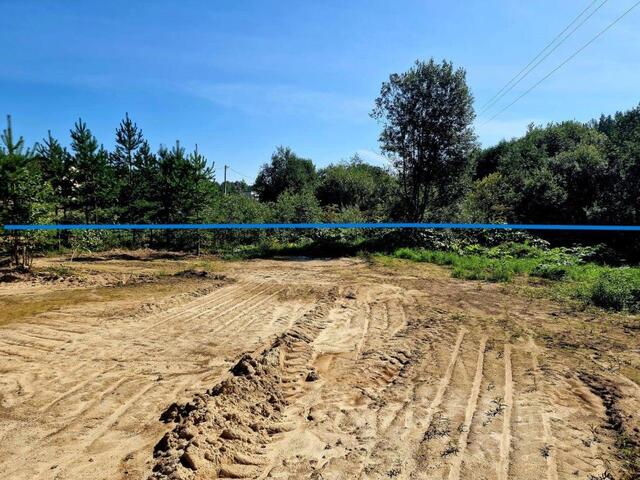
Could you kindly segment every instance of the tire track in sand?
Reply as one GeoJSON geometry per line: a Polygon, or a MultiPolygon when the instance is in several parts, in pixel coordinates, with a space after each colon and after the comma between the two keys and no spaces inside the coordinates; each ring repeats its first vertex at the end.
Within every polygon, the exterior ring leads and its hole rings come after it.
{"type": "MultiPolygon", "coordinates": [[[[103,436],[111,430],[133,405],[145,394],[155,387],[154,381],[148,381],[144,383],[133,393],[129,397],[125,402],[121,404],[97,425],[89,430],[87,438],[78,445],[81,452],[85,452],[89,449],[103,436]]],[[[77,462],[77,455],[68,456],[63,460],[58,463],[58,474],[60,477],[69,466],[77,462]]]]}
{"type": "Polygon", "coordinates": [[[449,363],[441,380],[436,393],[428,408],[424,425],[426,430],[429,428],[433,420],[434,415],[440,406],[451,380],[456,363],[459,356],[460,349],[467,330],[463,328],[459,331],[457,338],[449,363]]]}
{"type": "MultiPolygon", "coordinates": [[[[269,300],[281,293],[286,289],[283,287],[267,295],[255,303],[244,309],[239,313],[223,324],[218,326],[218,328],[211,331],[211,333],[216,334],[223,331],[239,318],[243,316],[248,312],[261,306],[269,300]]],[[[247,322],[238,328],[239,330],[243,330],[253,324],[258,318],[254,316],[249,318],[247,322]]],[[[252,297],[238,304],[237,307],[265,293],[269,289],[265,289],[252,297]]],[[[236,309],[232,308],[220,314],[207,320],[214,320],[236,309]]]]}
{"type": "Polygon", "coordinates": [[[529,349],[531,353],[532,371],[539,389],[538,396],[538,404],[541,405],[541,417],[543,429],[543,439],[544,445],[550,447],[546,456],[547,467],[546,476],[547,480],[558,480],[556,449],[555,440],[552,432],[549,415],[544,409],[545,404],[544,400],[544,389],[543,391],[544,379],[542,378],[538,355],[540,349],[531,337],[529,343],[529,349]]]}
{"type": "MultiPolygon", "coordinates": [[[[141,330],[141,332],[146,332],[155,329],[159,326],[171,320],[191,312],[199,308],[203,308],[217,300],[220,300],[229,296],[236,292],[242,291],[243,284],[234,284],[225,289],[224,287],[194,300],[183,305],[178,305],[167,310],[150,315],[151,316],[147,318],[169,316],[141,330]]],[[[258,286],[264,284],[259,282],[258,286]]]]}
{"type": "Polygon", "coordinates": [[[460,474],[461,466],[467,443],[467,440],[473,418],[476,412],[479,394],[483,376],[484,362],[484,355],[488,338],[486,336],[481,339],[479,347],[477,364],[473,383],[465,413],[465,417],[462,432],[459,438],[458,443],[460,450],[454,459],[449,471],[448,480],[456,480],[460,478],[460,474]]]}
{"type": "MultiPolygon", "coordinates": [[[[222,311],[212,316],[205,319],[208,323],[235,311],[240,307],[245,306],[231,320],[224,324],[212,329],[207,332],[209,334],[216,334],[222,332],[226,326],[244,315],[249,311],[254,308],[261,305],[274,296],[281,292],[279,291],[275,292],[252,304],[251,302],[262,295],[269,290],[269,286],[250,297],[240,302],[234,304],[222,311]]],[[[173,336],[173,343],[164,348],[159,351],[159,355],[164,355],[170,350],[176,348],[176,341],[184,337],[192,334],[192,330],[184,328],[187,322],[191,322],[213,312],[209,310],[205,310],[187,318],[181,322],[181,326],[182,332],[173,336]]],[[[237,299],[234,297],[224,303],[225,305],[237,299]]],[[[213,311],[219,310],[216,306],[213,311]]]]}
{"type": "Polygon", "coordinates": [[[58,396],[48,403],[42,407],[38,410],[43,413],[46,412],[63,400],[67,399],[75,393],[83,388],[90,383],[106,373],[116,368],[116,365],[112,365],[112,366],[105,369],[99,371],[85,380],[76,384],[73,388],[66,390],[63,394],[58,396]]]}
{"type": "MultiPolygon", "coordinates": [[[[263,288],[264,283],[262,283],[249,289],[248,292],[254,292],[259,289],[259,291],[248,298],[238,302],[238,297],[242,297],[243,292],[233,297],[210,309],[203,308],[202,311],[196,313],[188,317],[181,319],[181,326],[183,330],[185,325],[204,316],[220,310],[224,306],[231,305],[220,313],[206,319],[206,321],[217,319],[231,312],[264,294],[270,290],[270,286],[263,288]]],[[[179,338],[190,333],[191,331],[187,330],[173,338],[179,338]]],[[[249,306],[242,310],[241,314],[245,313],[253,307],[249,306]]]]}
{"type": "MultiPolygon", "coordinates": [[[[461,328],[458,332],[457,338],[446,368],[444,373],[440,380],[436,393],[426,409],[425,421],[423,425],[425,432],[429,429],[436,411],[438,411],[451,380],[455,366],[459,356],[462,343],[467,332],[466,328],[461,328]]],[[[412,390],[411,401],[405,403],[399,410],[395,412],[391,421],[383,430],[381,436],[385,438],[389,437],[390,430],[400,418],[404,413],[404,422],[400,425],[402,433],[406,434],[397,442],[406,443],[406,435],[410,433],[410,425],[412,421],[415,399],[416,384],[412,390]]],[[[379,441],[367,454],[363,462],[357,478],[367,478],[366,471],[371,458],[381,441],[379,441]]],[[[410,478],[417,468],[414,458],[411,458],[407,478],[410,478]]]]}
{"type": "Polygon", "coordinates": [[[503,428],[500,443],[500,453],[499,462],[497,468],[497,476],[498,480],[507,480],[509,468],[509,457],[511,445],[511,420],[513,405],[513,384],[511,358],[511,345],[507,344],[504,347],[505,379],[505,385],[504,389],[505,401],[505,409],[503,421],[503,428]]]}

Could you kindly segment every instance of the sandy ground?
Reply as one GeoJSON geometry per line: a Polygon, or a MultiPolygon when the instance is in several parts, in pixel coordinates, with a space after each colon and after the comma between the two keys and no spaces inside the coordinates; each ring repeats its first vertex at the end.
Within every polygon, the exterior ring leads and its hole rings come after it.
{"type": "MultiPolygon", "coordinates": [[[[262,260],[206,265],[222,276],[173,275],[190,260],[105,258],[73,264],[84,276],[81,282],[58,278],[0,284],[0,476],[9,479],[205,479],[215,478],[372,479],[636,479],[624,465],[640,436],[640,332],[638,318],[580,311],[517,291],[516,287],[454,280],[438,267],[398,262],[384,266],[357,260],[262,260]]],[[[58,260],[40,261],[51,267],[58,260]]]]}

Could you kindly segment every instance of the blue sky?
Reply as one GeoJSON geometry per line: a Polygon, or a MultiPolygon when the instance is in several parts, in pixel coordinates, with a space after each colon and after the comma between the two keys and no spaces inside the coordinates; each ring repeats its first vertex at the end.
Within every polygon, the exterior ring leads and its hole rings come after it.
{"type": "MultiPolygon", "coordinates": [[[[380,126],[368,116],[381,83],[392,72],[404,71],[417,59],[446,58],[465,68],[479,108],[590,2],[590,0],[338,1],[108,1],[58,1],[0,0],[0,43],[4,49],[0,65],[0,113],[12,113],[15,128],[30,144],[42,138],[49,129],[66,144],[73,121],[81,116],[104,145],[112,147],[115,127],[126,111],[141,126],[154,147],[180,140],[187,148],[196,145],[216,166],[218,179],[225,163],[252,178],[277,145],[287,145],[322,166],[359,152],[368,162],[381,162],[377,140],[380,126]]],[[[485,146],[523,133],[527,124],[570,119],[584,120],[635,106],[640,102],[640,6],[591,47],[504,114],[486,124],[487,116],[476,121],[479,138],[485,146]]],[[[503,101],[502,106],[549,71],[637,0],[609,0],[585,25],[503,101]]]]}

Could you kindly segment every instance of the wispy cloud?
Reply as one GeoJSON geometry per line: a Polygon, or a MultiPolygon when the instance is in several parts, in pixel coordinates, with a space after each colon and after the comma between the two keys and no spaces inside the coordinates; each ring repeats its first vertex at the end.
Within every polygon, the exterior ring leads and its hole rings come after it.
{"type": "Polygon", "coordinates": [[[205,99],[224,107],[236,109],[250,115],[273,116],[279,115],[292,116],[309,116],[325,120],[335,120],[366,121],[371,107],[370,100],[328,92],[306,89],[288,85],[266,86],[248,83],[192,83],[186,87],[187,92],[205,99]]]}
{"type": "Polygon", "coordinates": [[[369,149],[360,149],[356,151],[358,156],[364,161],[368,163],[381,166],[386,167],[390,166],[390,163],[388,159],[382,155],[376,152],[369,149]]]}
{"type": "Polygon", "coordinates": [[[480,120],[476,125],[476,132],[483,146],[490,146],[504,139],[509,139],[523,135],[526,131],[528,126],[532,123],[536,124],[546,124],[547,121],[538,119],[528,118],[508,120],[494,120],[484,123],[480,120]]]}

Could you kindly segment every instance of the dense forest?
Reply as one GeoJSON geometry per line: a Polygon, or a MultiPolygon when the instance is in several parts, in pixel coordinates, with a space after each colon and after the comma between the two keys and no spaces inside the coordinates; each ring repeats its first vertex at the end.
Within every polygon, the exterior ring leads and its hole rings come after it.
{"type": "MultiPolygon", "coordinates": [[[[92,133],[88,125],[80,118],[70,131],[68,147],[49,133],[30,149],[12,129],[9,117],[0,142],[0,224],[81,223],[172,223],[264,222],[449,221],[536,223],[638,224],[640,217],[640,106],[585,123],[574,121],[530,126],[524,136],[481,149],[475,137],[473,99],[465,80],[465,71],[447,62],[417,62],[405,73],[393,74],[384,82],[371,114],[381,124],[380,146],[390,165],[386,168],[366,164],[357,155],[322,168],[287,147],[278,147],[259,173],[253,186],[238,182],[222,185],[212,162],[195,147],[187,149],[179,142],[153,150],[141,129],[127,114],[115,131],[115,147],[109,152],[92,133]]],[[[367,232],[270,232],[146,231],[124,232],[77,231],[73,232],[33,232],[1,236],[2,248],[12,255],[16,263],[28,264],[28,253],[58,248],[95,249],[119,246],[211,250],[227,245],[248,245],[264,242],[294,242],[301,237],[319,239],[329,236],[367,235],[367,232]]],[[[623,243],[631,251],[638,246],[629,244],[628,239],[623,243]]]]}

